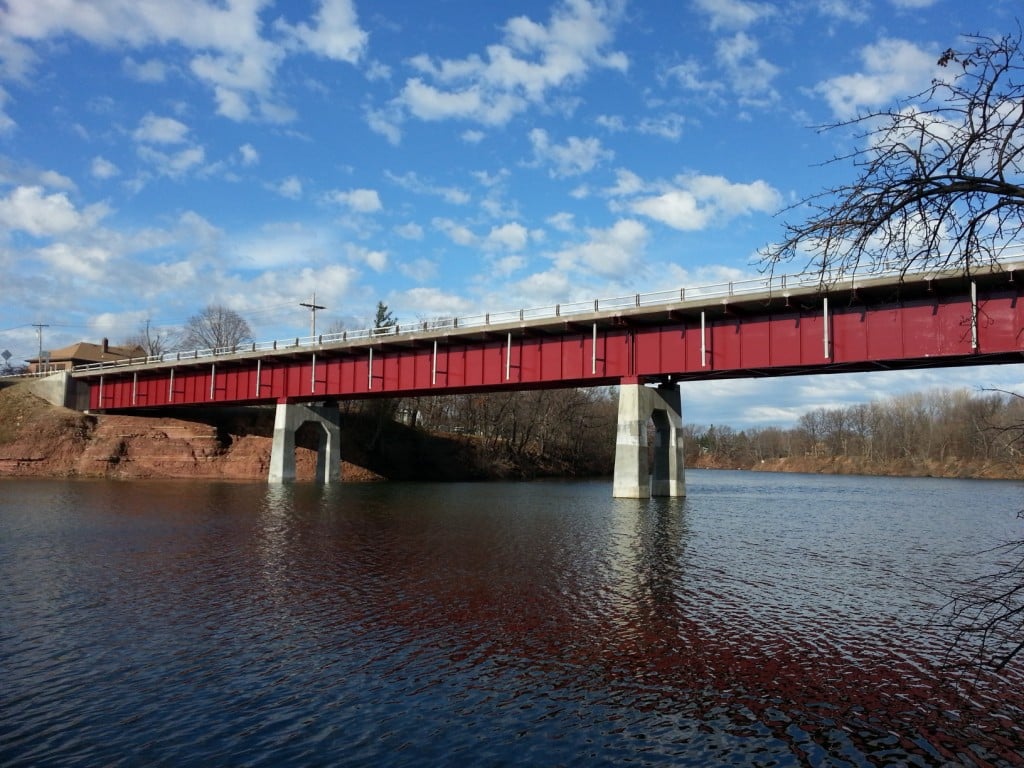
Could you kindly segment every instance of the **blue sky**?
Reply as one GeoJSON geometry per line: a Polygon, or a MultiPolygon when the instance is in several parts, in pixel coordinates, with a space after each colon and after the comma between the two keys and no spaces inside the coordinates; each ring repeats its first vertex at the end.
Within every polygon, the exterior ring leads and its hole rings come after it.
{"type": "MultiPolygon", "coordinates": [[[[741,0],[526,0],[514,3],[422,0],[6,0],[0,6],[0,345],[20,360],[37,352],[36,323],[45,323],[42,346],[53,349],[80,339],[122,341],[148,320],[155,327],[179,326],[209,303],[226,304],[248,319],[258,340],[309,334],[310,315],[300,304],[316,292],[318,329],[368,326],[380,299],[401,319],[426,319],[729,281],[757,275],[757,250],[782,234],[782,207],[852,176],[850,166],[821,164],[855,147],[852,132],[813,130],[921,91],[936,73],[937,56],[967,33],[999,35],[1015,30],[1016,2],[960,0],[839,0],[768,2],[741,0]]],[[[951,371],[685,385],[687,421],[786,426],[809,407],[829,407],[937,385],[1024,388],[1022,366],[951,371]]]]}

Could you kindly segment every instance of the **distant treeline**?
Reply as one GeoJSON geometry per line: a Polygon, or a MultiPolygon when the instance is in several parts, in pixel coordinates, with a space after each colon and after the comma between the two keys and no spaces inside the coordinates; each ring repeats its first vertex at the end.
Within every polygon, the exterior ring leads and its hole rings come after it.
{"type": "MultiPolygon", "coordinates": [[[[793,428],[764,427],[739,430],[722,425],[683,427],[686,464],[691,467],[769,468],[802,471],[837,471],[896,474],[989,474],[993,476],[1016,476],[1004,471],[987,472],[992,465],[1024,468],[1024,398],[1010,393],[961,389],[910,394],[842,408],[813,410],[803,415],[793,428]]],[[[532,391],[361,401],[342,407],[372,418],[380,425],[366,447],[373,451],[387,422],[400,421],[417,430],[463,441],[472,452],[478,475],[504,477],[608,475],[614,466],[618,392],[613,388],[532,391]]]]}
{"type": "Polygon", "coordinates": [[[855,459],[866,466],[963,463],[1021,463],[1024,453],[1024,398],[1011,392],[959,390],[940,390],[896,396],[881,401],[832,409],[818,409],[804,414],[794,428],[782,429],[773,427],[736,430],[726,426],[686,426],[688,464],[709,463],[743,468],[778,459],[855,459]]]}

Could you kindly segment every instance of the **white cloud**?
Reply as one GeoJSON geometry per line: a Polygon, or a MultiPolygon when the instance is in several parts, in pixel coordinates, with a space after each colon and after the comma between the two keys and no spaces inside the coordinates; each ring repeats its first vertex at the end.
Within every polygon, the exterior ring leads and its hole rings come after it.
{"type": "Polygon", "coordinates": [[[40,173],[38,177],[39,182],[44,186],[53,189],[70,190],[76,190],[76,185],[73,180],[64,175],[52,170],[48,170],[40,173]]]}
{"type": "Polygon", "coordinates": [[[369,251],[366,256],[366,263],[373,269],[378,272],[382,272],[387,268],[388,262],[388,256],[386,252],[378,251],[369,251]]]}
{"type": "MultiPolygon", "coordinates": [[[[4,25],[0,24],[0,76],[24,84],[30,82],[30,75],[38,60],[37,56],[30,46],[19,41],[12,35],[4,33],[4,25]]],[[[0,14],[0,23],[4,20],[0,14]]]]}
{"type": "MultiPolygon", "coordinates": [[[[73,35],[106,49],[118,46],[140,52],[156,45],[179,46],[189,59],[182,73],[190,73],[212,91],[220,114],[236,121],[256,118],[277,123],[294,119],[294,112],[281,102],[275,88],[276,71],[289,53],[310,52],[337,60],[356,62],[365,44],[365,34],[358,28],[351,0],[320,0],[312,23],[302,22],[293,27],[282,23],[266,28],[262,18],[267,6],[262,0],[165,2],[130,0],[107,0],[101,3],[71,2],[64,0],[9,0],[0,14],[0,53],[6,76],[26,80],[37,59],[29,44],[73,35]],[[278,31],[278,40],[263,35],[272,29],[278,31]]],[[[166,75],[159,62],[150,61],[138,64],[129,58],[124,61],[128,73],[151,82],[166,75]]]]}
{"type": "Polygon", "coordinates": [[[395,228],[395,232],[401,237],[408,240],[422,240],[424,236],[424,230],[420,225],[414,222],[409,222],[395,228]]]}
{"type": "Polygon", "coordinates": [[[110,211],[101,204],[90,206],[80,213],[64,193],[46,194],[41,186],[20,186],[11,191],[9,195],[0,199],[0,226],[11,231],[21,231],[37,237],[51,237],[64,235],[97,224],[110,211]]]}
{"type": "Polygon", "coordinates": [[[382,203],[376,190],[362,188],[345,191],[334,191],[327,196],[333,202],[344,205],[358,213],[373,213],[382,210],[382,203]]]}
{"type": "Polygon", "coordinates": [[[469,194],[457,187],[440,186],[421,180],[415,172],[409,172],[402,175],[386,172],[386,176],[404,189],[414,193],[440,197],[447,202],[456,205],[464,205],[470,202],[471,198],[469,194]]]}
{"type": "Polygon", "coordinates": [[[64,277],[71,276],[82,280],[99,282],[106,278],[109,264],[112,258],[111,252],[97,245],[74,245],[63,242],[56,242],[39,249],[38,254],[52,269],[60,272],[64,277]]]}
{"type": "Polygon", "coordinates": [[[111,178],[119,174],[120,170],[115,164],[107,160],[101,156],[93,157],[90,170],[91,174],[94,178],[103,180],[111,178]]]}
{"type": "Polygon", "coordinates": [[[710,18],[710,26],[713,31],[721,28],[730,29],[745,29],[757,22],[775,15],[776,11],[775,7],[767,3],[750,2],[746,0],[694,0],[693,5],[699,10],[707,14],[710,18]]]}
{"type": "Polygon", "coordinates": [[[704,93],[714,93],[721,89],[722,85],[714,80],[708,80],[703,77],[704,69],[703,65],[695,59],[690,58],[683,62],[669,68],[663,75],[663,79],[675,81],[678,85],[686,90],[704,93]]]}
{"type": "Polygon", "coordinates": [[[286,198],[296,200],[302,197],[303,187],[301,180],[297,177],[293,175],[288,177],[273,188],[278,194],[286,198]]]}
{"type": "MultiPolygon", "coordinates": [[[[855,0],[820,0],[817,9],[822,15],[842,21],[857,23],[863,23],[870,18],[867,10],[863,3],[855,0]]],[[[931,4],[934,0],[924,0],[925,3],[931,4]]]]}
{"type": "Polygon", "coordinates": [[[458,245],[465,246],[469,246],[475,244],[477,240],[476,236],[466,227],[446,218],[434,218],[431,223],[434,229],[446,235],[450,240],[458,245]]]}
{"type": "MultiPolygon", "coordinates": [[[[691,231],[703,229],[714,224],[721,224],[735,217],[755,212],[774,213],[781,205],[781,195],[771,185],[761,180],[749,183],[733,183],[720,176],[699,175],[677,177],[672,185],[666,185],[658,194],[648,194],[632,200],[625,205],[632,212],[646,216],[678,230],[691,231]]],[[[633,180],[628,188],[635,189],[637,183],[633,180]]]]}
{"type": "Polygon", "coordinates": [[[778,100],[778,95],[772,83],[781,70],[759,55],[759,43],[744,32],[738,32],[731,37],[720,40],[716,47],[716,57],[728,75],[730,84],[743,105],[763,106],[778,100]]]}
{"type": "MultiPolygon", "coordinates": [[[[263,271],[289,268],[294,269],[296,265],[314,263],[323,266],[335,249],[331,233],[326,230],[291,222],[276,222],[264,226],[251,234],[233,239],[229,248],[232,263],[242,269],[263,271]]],[[[199,234],[190,237],[215,245],[210,249],[216,252],[221,249],[216,246],[222,234],[200,219],[189,224],[199,230],[199,234]]],[[[316,286],[318,293],[327,285],[326,281],[321,283],[310,283],[309,291],[316,286]]],[[[290,285],[294,287],[296,283],[291,280],[290,285]]]]}
{"type": "Polygon", "coordinates": [[[467,119],[489,125],[503,125],[533,104],[542,104],[549,92],[583,80],[594,66],[625,72],[629,63],[624,53],[608,50],[620,13],[617,3],[592,2],[588,0],[564,0],[556,6],[548,23],[540,24],[524,16],[509,19],[504,26],[502,42],[487,45],[484,56],[474,54],[464,59],[435,61],[424,55],[413,57],[408,63],[422,75],[408,79],[395,103],[403,112],[424,120],[467,119]]]}
{"type": "Polygon", "coordinates": [[[883,38],[876,43],[865,47],[859,52],[863,67],[862,72],[837,77],[821,82],[815,87],[815,91],[826,99],[836,117],[843,120],[853,117],[861,110],[882,107],[897,98],[912,95],[925,89],[938,71],[936,56],[905,40],[883,38]]]}
{"type": "Polygon", "coordinates": [[[356,245],[348,244],[347,251],[350,259],[366,265],[378,273],[383,272],[387,267],[389,258],[387,252],[371,249],[356,245]]]}
{"type": "MultiPolygon", "coordinates": [[[[15,121],[8,115],[4,112],[4,108],[9,98],[8,93],[0,86],[0,135],[7,133],[12,132],[16,126],[15,121]]],[[[2,61],[2,53],[0,53],[0,61],[2,61]]]]}
{"type": "Polygon", "coordinates": [[[311,52],[333,60],[346,62],[354,64],[358,62],[366,48],[368,36],[359,26],[355,9],[351,0],[320,0],[320,8],[315,16],[313,25],[303,22],[293,28],[282,22],[278,23],[279,28],[284,29],[311,52]]]}
{"type": "Polygon", "coordinates": [[[670,113],[659,117],[644,117],[630,127],[621,116],[600,115],[595,122],[599,125],[612,133],[621,133],[631,130],[644,135],[651,135],[675,141],[680,138],[685,118],[679,114],[670,113]]]}
{"type": "Polygon", "coordinates": [[[241,160],[241,164],[244,166],[252,166],[258,164],[261,157],[257,151],[251,144],[247,143],[239,147],[239,153],[241,160]]]}
{"type": "Polygon", "coordinates": [[[380,81],[390,79],[391,75],[391,68],[387,65],[379,61],[374,60],[369,62],[366,66],[364,72],[365,77],[371,81],[380,81]]]}
{"type": "Polygon", "coordinates": [[[372,109],[366,109],[365,116],[368,127],[373,131],[383,136],[391,144],[396,146],[400,143],[402,135],[400,126],[401,116],[397,110],[388,108],[380,110],[372,109]]]}
{"type": "Polygon", "coordinates": [[[401,296],[401,304],[416,314],[416,316],[424,319],[445,318],[463,315],[468,313],[474,308],[463,297],[434,288],[422,287],[416,287],[403,292],[401,296]]]}
{"type": "Polygon", "coordinates": [[[526,263],[526,259],[521,255],[508,255],[497,259],[492,262],[491,274],[506,277],[523,268],[526,263]]]}
{"type": "Polygon", "coordinates": [[[485,242],[486,247],[497,248],[514,252],[522,250],[527,244],[529,240],[529,232],[523,225],[517,222],[513,222],[500,226],[494,227],[487,236],[485,242]]]}
{"type": "Polygon", "coordinates": [[[165,63],[156,59],[152,59],[142,62],[136,62],[132,57],[126,57],[122,63],[122,68],[127,75],[132,78],[141,82],[152,83],[157,83],[165,81],[167,76],[167,67],[165,63]]]}
{"type": "Polygon", "coordinates": [[[570,295],[573,285],[567,272],[559,268],[553,268],[545,271],[532,274],[515,284],[514,288],[522,306],[536,306],[560,301],[570,295]]]}
{"type": "Polygon", "coordinates": [[[551,227],[559,231],[566,232],[570,232],[575,229],[574,222],[574,215],[567,212],[560,212],[547,218],[547,222],[551,227]]]}
{"type": "Polygon", "coordinates": [[[438,272],[438,267],[437,263],[425,258],[420,258],[409,262],[404,262],[398,265],[400,273],[412,280],[422,283],[434,279],[438,272]]]}
{"type": "Polygon", "coordinates": [[[557,266],[565,272],[580,268],[604,276],[620,278],[629,276],[639,265],[642,259],[648,238],[648,231],[641,222],[631,219],[621,219],[608,229],[587,229],[589,240],[583,243],[572,245],[556,253],[553,257],[557,266]]]}
{"type": "Polygon", "coordinates": [[[637,132],[641,134],[655,136],[672,141],[678,140],[681,136],[685,118],[677,114],[667,114],[660,117],[641,119],[636,128],[637,132]]]}
{"type": "Polygon", "coordinates": [[[424,82],[419,78],[412,78],[407,81],[402,93],[401,100],[410,113],[421,120],[436,121],[454,118],[469,118],[488,125],[502,125],[525,108],[525,100],[512,94],[488,94],[480,85],[471,85],[462,90],[446,91],[424,82]]]}
{"type": "Polygon", "coordinates": [[[616,185],[606,190],[606,194],[612,197],[630,196],[641,193],[645,190],[646,186],[642,178],[629,170],[620,168],[616,170],[616,185]]]}
{"type": "Polygon", "coordinates": [[[133,133],[133,137],[136,141],[151,144],[174,144],[186,142],[189,130],[188,126],[173,118],[161,117],[149,113],[140,120],[139,125],[133,133]]]}
{"type": "Polygon", "coordinates": [[[538,128],[532,130],[529,135],[536,163],[550,166],[549,171],[552,176],[561,178],[579,175],[591,171],[603,160],[612,159],[613,153],[609,150],[605,150],[598,139],[594,138],[581,139],[577,137],[571,137],[563,144],[552,144],[546,131],[538,128]]]}
{"type": "Polygon", "coordinates": [[[203,163],[205,159],[205,150],[201,147],[191,147],[172,154],[164,153],[145,145],[139,147],[137,152],[140,158],[154,166],[159,174],[173,178],[179,178],[203,163]]]}
{"type": "Polygon", "coordinates": [[[709,223],[713,212],[707,208],[701,208],[695,195],[687,190],[674,189],[655,196],[649,197],[633,202],[630,207],[633,212],[644,215],[678,230],[690,231],[704,229],[709,223]]]}
{"type": "Polygon", "coordinates": [[[595,121],[598,125],[613,133],[625,132],[626,128],[625,121],[621,116],[615,115],[599,115],[595,121]]]}
{"type": "Polygon", "coordinates": [[[235,90],[218,85],[213,88],[218,108],[218,114],[238,122],[248,120],[252,114],[250,107],[243,94],[235,90]]]}

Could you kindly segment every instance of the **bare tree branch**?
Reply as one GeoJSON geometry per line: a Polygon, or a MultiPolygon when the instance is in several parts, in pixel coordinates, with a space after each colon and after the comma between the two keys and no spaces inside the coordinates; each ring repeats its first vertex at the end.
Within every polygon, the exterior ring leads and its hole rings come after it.
{"type": "Polygon", "coordinates": [[[186,324],[181,346],[186,349],[195,349],[206,348],[229,352],[236,351],[243,342],[251,341],[253,336],[250,326],[237,312],[221,305],[210,305],[198,314],[191,317],[186,324]]]}
{"type": "Polygon", "coordinates": [[[787,209],[789,213],[811,211],[802,223],[786,225],[786,238],[762,251],[762,266],[770,271],[783,262],[806,259],[806,269],[819,274],[823,283],[860,271],[868,271],[884,265],[902,270],[958,269],[968,274],[977,266],[991,263],[1015,242],[1024,227],[1024,55],[1020,27],[1017,33],[1000,38],[971,35],[964,50],[947,49],[937,61],[950,75],[934,81],[930,88],[896,107],[827,126],[825,130],[858,127],[860,148],[831,162],[850,161],[858,172],[854,182],[825,190],[787,209]]]}

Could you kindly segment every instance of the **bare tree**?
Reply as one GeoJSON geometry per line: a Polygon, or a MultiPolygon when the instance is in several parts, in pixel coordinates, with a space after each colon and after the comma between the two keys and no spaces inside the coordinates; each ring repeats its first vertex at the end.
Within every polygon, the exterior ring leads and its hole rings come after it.
{"type": "Polygon", "coordinates": [[[220,351],[236,351],[242,343],[252,341],[253,335],[249,324],[235,311],[220,305],[211,305],[189,319],[184,329],[181,346],[186,349],[214,349],[220,351]]]}
{"type": "Polygon", "coordinates": [[[124,345],[130,347],[137,347],[143,349],[148,356],[158,356],[177,347],[180,330],[173,328],[158,328],[151,325],[148,319],[141,324],[136,332],[125,339],[124,345]]]}
{"type": "Polygon", "coordinates": [[[329,324],[324,332],[324,335],[331,336],[335,336],[343,334],[347,329],[345,321],[338,319],[334,319],[329,324]]]}
{"type": "Polygon", "coordinates": [[[1024,226],[1024,58],[1021,47],[1022,35],[1019,26],[1016,34],[998,38],[968,35],[965,50],[949,49],[937,60],[945,74],[924,92],[890,109],[864,114],[852,120],[826,126],[826,130],[857,127],[859,148],[830,162],[851,161],[859,174],[852,183],[830,188],[795,205],[790,212],[811,209],[810,217],[798,224],[786,224],[786,239],[762,252],[763,262],[770,271],[783,261],[806,258],[808,269],[818,272],[823,281],[886,264],[901,269],[955,268],[969,274],[975,266],[990,263],[1014,242],[1024,226]]]}

